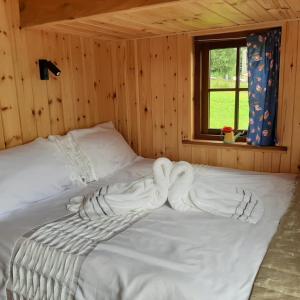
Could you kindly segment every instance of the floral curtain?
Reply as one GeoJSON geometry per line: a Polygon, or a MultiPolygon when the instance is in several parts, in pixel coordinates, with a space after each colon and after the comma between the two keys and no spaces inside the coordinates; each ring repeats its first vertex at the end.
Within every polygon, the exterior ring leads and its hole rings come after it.
{"type": "Polygon", "coordinates": [[[276,121],[278,102],[279,67],[280,63],[280,54],[281,32],[280,30],[272,30],[270,31],[258,34],[252,34],[247,37],[248,59],[249,85],[249,97],[250,113],[249,126],[247,140],[249,144],[261,146],[273,146],[276,142],[276,121]]]}

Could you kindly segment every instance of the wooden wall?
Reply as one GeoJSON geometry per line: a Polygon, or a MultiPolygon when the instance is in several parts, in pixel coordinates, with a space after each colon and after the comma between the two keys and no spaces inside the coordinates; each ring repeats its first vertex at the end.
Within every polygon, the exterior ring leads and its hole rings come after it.
{"type": "Polygon", "coordinates": [[[50,32],[19,30],[18,0],[0,1],[0,6],[0,149],[11,147],[28,142],[39,136],[46,137],[50,134],[61,134],[73,128],[87,127],[100,122],[115,119],[115,110],[114,95],[111,90],[112,72],[110,43],[102,47],[94,40],[80,37],[50,32]],[[48,81],[40,81],[37,61],[41,58],[45,58],[55,62],[62,71],[61,77],[53,77],[48,81]]]}
{"type": "Polygon", "coordinates": [[[284,22],[283,33],[282,68],[279,126],[280,143],[289,148],[288,153],[227,149],[208,146],[190,145],[182,145],[181,139],[192,137],[192,70],[191,66],[192,50],[192,38],[187,34],[127,41],[103,41],[52,32],[23,30],[19,30],[18,0],[0,1],[0,149],[12,147],[32,140],[38,136],[47,136],[51,134],[61,134],[73,128],[88,127],[100,122],[112,120],[130,144],[138,153],[147,157],[167,156],[175,160],[183,159],[191,162],[259,171],[284,172],[300,172],[300,84],[300,36],[300,25],[298,21],[284,22]],[[48,81],[39,80],[37,61],[40,57],[54,61],[62,71],[61,77],[53,77],[48,81]]]}
{"type": "Polygon", "coordinates": [[[119,64],[113,64],[119,71],[119,78],[114,78],[114,84],[117,89],[116,96],[118,103],[122,103],[126,106],[121,105],[123,112],[116,118],[121,124],[121,131],[141,154],[147,157],[166,156],[175,160],[186,160],[197,163],[249,170],[272,172],[300,172],[300,32],[300,25],[298,21],[282,22],[283,37],[282,44],[281,77],[278,124],[278,133],[280,144],[289,147],[287,152],[273,152],[266,150],[255,150],[194,145],[182,145],[181,140],[192,137],[192,69],[191,65],[192,49],[192,37],[187,34],[173,36],[143,39],[118,43],[117,50],[112,50],[119,64]]]}

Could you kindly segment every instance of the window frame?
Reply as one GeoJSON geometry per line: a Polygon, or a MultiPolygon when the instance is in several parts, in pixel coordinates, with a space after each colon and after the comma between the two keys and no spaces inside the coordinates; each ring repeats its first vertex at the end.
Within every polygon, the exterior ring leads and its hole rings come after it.
{"type": "MultiPolygon", "coordinates": [[[[240,33],[228,35],[216,36],[196,37],[194,41],[195,49],[194,90],[194,134],[196,139],[208,139],[221,140],[222,138],[220,129],[212,129],[208,128],[209,120],[209,93],[212,91],[231,91],[235,92],[235,105],[234,126],[236,131],[240,131],[242,130],[237,130],[239,118],[239,98],[240,92],[244,91],[248,92],[248,88],[240,88],[240,47],[246,47],[246,34],[245,33],[240,33]],[[213,49],[223,49],[225,48],[237,48],[236,81],[234,88],[226,88],[222,89],[214,88],[209,88],[209,68],[210,64],[209,55],[209,51],[213,49]]],[[[245,141],[245,137],[241,137],[238,141],[245,141]]]]}

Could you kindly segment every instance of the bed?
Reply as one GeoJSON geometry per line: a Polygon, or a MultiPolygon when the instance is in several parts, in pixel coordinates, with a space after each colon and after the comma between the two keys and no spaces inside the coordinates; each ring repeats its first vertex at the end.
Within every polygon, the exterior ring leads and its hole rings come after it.
{"type": "MultiPolygon", "coordinates": [[[[204,213],[200,214],[195,212],[183,213],[175,211],[166,205],[152,212],[109,240],[99,243],[86,259],[81,269],[75,298],[79,300],[84,299],[172,300],[197,300],[201,299],[244,300],[249,299],[253,284],[270,242],[277,229],[281,217],[289,207],[291,195],[287,197],[282,189],[281,183],[293,185],[294,177],[287,175],[267,175],[202,166],[199,170],[205,177],[224,176],[228,182],[236,180],[259,192],[264,202],[265,214],[262,220],[255,225],[204,213]]],[[[11,252],[17,239],[23,234],[40,225],[50,222],[67,214],[66,205],[71,197],[95,189],[96,182],[84,188],[75,188],[49,199],[35,203],[1,216],[0,221],[0,299],[5,299],[5,284],[8,277],[8,270],[11,252]]],[[[286,281],[288,291],[284,294],[285,282],[281,282],[282,286],[279,290],[275,277],[273,287],[269,286],[270,280],[270,264],[276,270],[274,263],[279,257],[274,250],[277,246],[279,240],[290,238],[289,233],[294,234],[293,238],[299,235],[299,202],[295,201],[273,241],[255,282],[251,299],[299,299],[299,255],[298,248],[294,248],[295,257],[291,254],[292,262],[287,256],[283,268],[277,270],[293,276],[293,287],[289,287],[286,281]],[[274,296],[279,291],[284,297],[274,296]]],[[[106,183],[129,181],[151,174],[153,160],[138,158],[131,164],[101,181],[101,184],[106,183]]],[[[284,242],[280,246],[282,255],[286,249],[284,242]]]]}

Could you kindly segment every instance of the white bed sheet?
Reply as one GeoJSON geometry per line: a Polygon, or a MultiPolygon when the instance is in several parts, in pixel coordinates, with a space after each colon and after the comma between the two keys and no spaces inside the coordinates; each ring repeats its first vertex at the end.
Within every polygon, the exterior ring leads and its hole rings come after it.
{"type": "MultiPolygon", "coordinates": [[[[211,180],[216,176],[223,176],[229,183],[234,181],[256,191],[263,197],[265,212],[263,219],[256,225],[241,222],[236,220],[213,216],[205,213],[180,213],[166,206],[153,212],[110,240],[99,244],[87,258],[81,270],[76,298],[80,300],[120,300],[219,300],[248,300],[255,277],[271,239],[277,228],[280,218],[287,209],[291,197],[280,187],[282,182],[293,183],[294,176],[280,175],[273,176],[208,167],[203,167],[198,170],[205,180],[211,180]]],[[[70,197],[81,192],[77,189],[53,199],[37,203],[29,208],[20,210],[4,216],[0,216],[0,299],[5,299],[5,282],[7,278],[9,260],[11,251],[17,238],[34,227],[51,221],[67,213],[65,206],[70,197]]],[[[151,173],[152,160],[140,159],[133,164],[107,180],[106,183],[130,181],[151,173]]]]}

